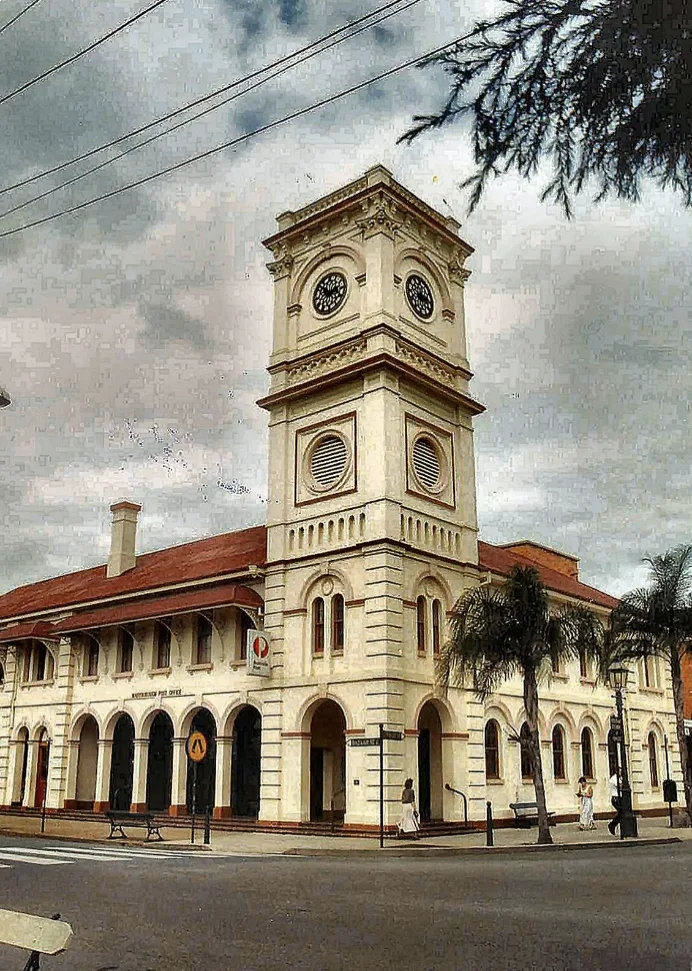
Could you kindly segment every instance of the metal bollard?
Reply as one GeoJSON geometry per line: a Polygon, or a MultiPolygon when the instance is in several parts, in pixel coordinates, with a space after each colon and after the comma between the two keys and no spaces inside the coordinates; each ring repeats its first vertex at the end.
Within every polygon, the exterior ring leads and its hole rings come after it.
{"type": "Polygon", "coordinates": [[[210,811],[211,810],[207,809],[205,817],[203,842],[207,845],[211,844],[210,843],[211,829],[211,816],[210,811]]]}
{"type": "Polygon", "coordinates": [[[493,819],[492,812],[492,803],[487,800],[486,829],[486,845],[490,847],[494,846],[493,819]]]}

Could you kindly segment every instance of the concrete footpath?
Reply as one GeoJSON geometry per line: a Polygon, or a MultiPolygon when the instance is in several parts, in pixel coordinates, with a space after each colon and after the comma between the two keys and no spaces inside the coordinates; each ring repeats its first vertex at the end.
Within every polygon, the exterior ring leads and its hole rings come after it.
{"type": "MultiPolygon", "coordinates": [[[[261,832],[212,831],[211,846],[202,845],[202,829],[197,830],[195,847],[202,853],[210,851],[231,856],[280,855],[342,857],[359,857],[385,854],[389,856],[434,857],[473,854],[497,854],[519,852],[549,852],[555,849],[568,851],[597,846],[604,849],[633,848],[637,846],[685,842],[692,846],[692,828],[671,829],[667,817],[639,819],[639,839],[622,840],[610,836],[606,820],[598,822],[598,829],[581,832],[576,823],[559,824],[551,828],[554,845],[536,846],[537,829],[504,828],[494,830],[494,848],[486,848],[486,834],[480,831],[459,835],[404,840],[386,839],[384,848],[380,849],[378,840],[370,838],[315,836],[261,832]]],[[[190,832],[177,827],[162,827],[163,842],[144,843],[136,829],[128,840],[107,840],[109,826],[107,822],[82,821],[49,816],[46,820],[44,838],[173,849],[190,848],[190,832]]],[[[0,814],[0,835],[40,837],[40,817],[0,814]]]]}

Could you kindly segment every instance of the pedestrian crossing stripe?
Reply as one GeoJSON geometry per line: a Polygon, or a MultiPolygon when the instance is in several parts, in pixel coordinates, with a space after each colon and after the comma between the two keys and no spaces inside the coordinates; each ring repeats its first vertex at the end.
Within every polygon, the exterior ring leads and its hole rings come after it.
{"type": "Polygon", "coordinates": [[[41,866],[69,865],[81,862],[130,863],[145,860],[151,856],[157,862],[167,858],[171,860],[217,858],[225,854],[219,854],[180,851],[167,851],[151,852],[143,850],[94,846],[93,848],[71,847],[64,849],[60,847],[43,848],[33,847],[0,847],[0,868],[11,868],[13,863],[22,863],[41,866]]]}

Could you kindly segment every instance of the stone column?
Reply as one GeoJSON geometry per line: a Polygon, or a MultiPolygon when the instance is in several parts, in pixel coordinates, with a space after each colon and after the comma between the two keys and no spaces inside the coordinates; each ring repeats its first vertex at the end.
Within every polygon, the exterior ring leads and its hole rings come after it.
{"type": "Polygon", "coordinates": [[[97,775],[96,782],[94,809],[95,812],[106,812],[110,807],[110,781],[113,739],[99,738],[98,743],[97,775]]]}
{"type": "Polygon", "coordinates": [[[141,812],[146,810],[146,790],[149,738],[135,738],[134,743],[134,755],[133,778],[131,805],[131,811],[136,812],[141,812]]]}
{"type": "Polygon", "coordinates": [[[28,750],[24,797],[23,796],[22,806],[29,807],[33,807],[36,787],[36,776],[38,756],[38,742],[34,740],[30,740],[28,744],[28,750]]]}
{"type": "Polygon", "coordinates": [[[233,740],[231,736],[216,736],[216,758],[215,805],[212,816],[217,819],[231,816],[232,811],[231,802],[231,770],[232,744],[233,740]]]}
{"type": "Polygon", "coordinates": [[[172,776],[171,805],[169,811],[170,816],[181,816],[187,814],[187,800],[186,796],[187,774],[187,756],[185,748],[186,737],[174,737],[172,741],[172,776]]]}

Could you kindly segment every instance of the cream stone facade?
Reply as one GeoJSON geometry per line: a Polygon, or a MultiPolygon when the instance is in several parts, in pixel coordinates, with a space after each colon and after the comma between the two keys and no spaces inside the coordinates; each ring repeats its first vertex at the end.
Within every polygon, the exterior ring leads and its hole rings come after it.
{"type": "MultiPolygon", "coordinates": [[[[500,583],[514,562],[536,565],[556,604],[583,602],[605,615],[616,601],[579,581],[577,560],[527,541],[503,548],[478,542],[472,420],[484,410],[470,394],[464,307],[465,262],[472,252],[454,220],[441,216],[379,168],[302,210],[278,216],[278,232],[267,241],[275,293],[270,392],[260,403],[269,417],[269,497],[267,525],[137,557],[137,503],[115,503],[109,565],[22,588],[0,597],[0,638],[4,681],[0,697],[0,803],[7,808],[45,804],[53,811],[133,806],[179,815],[189,812],[193,795],[184,742],[193,728],[206,734],[211,751],[198,772],[195,803],[218,817],[255,817],[260,825],[324,823],[374,830],[379,818],[379,752],[357,741],[376,736],[381,724],[402,736],[385,742],[385,822],[396,823],[403,778],[413,776],[423,819],[461,825],[483,822],[488,799],[497,817],[511,817],[510,803],[535,798],[521,761],[522,693],[518,680],[484,702],[470,690],[452,689],[446,696],[435,686],[434,665],[453,606],[463,591],[479,583],[500,583]],[[255,676],[247,666],[248,631],[263,630],[270,644],[270,677],[255,676]]],[[[576,780],[584,773],[594,780],[597,811],[608,810],[610,691],[595,685],[589,669],[577,663],[554,673],[541,688],[541,738],[549,808],[561,817],[576,814],[576,780]]],[[[667,736],[673,778],[680,779],[670,682],[652,665],[636,673],[627,696],[627,731],[635,806],[643,811],[663,809],[664,740],[667,736]]]]}

